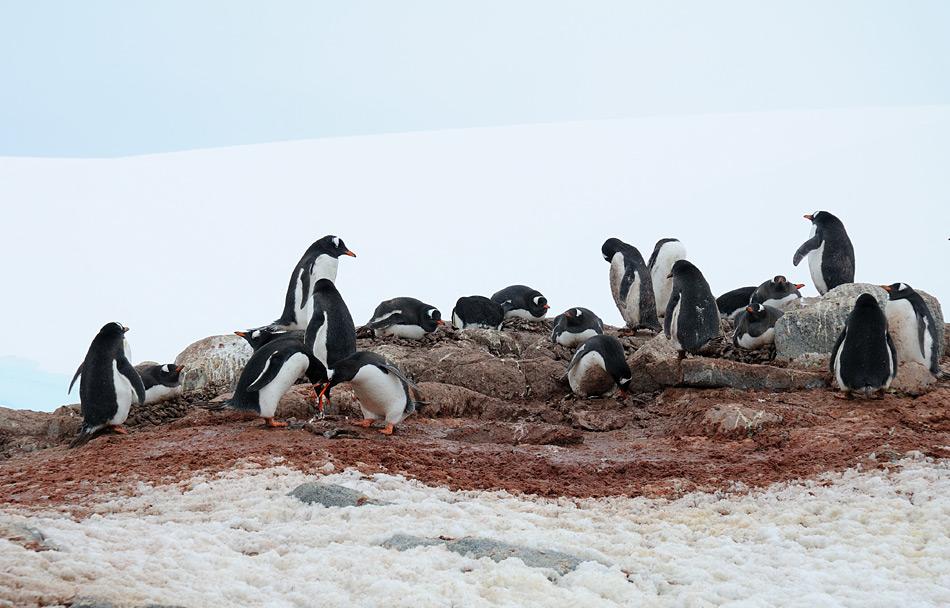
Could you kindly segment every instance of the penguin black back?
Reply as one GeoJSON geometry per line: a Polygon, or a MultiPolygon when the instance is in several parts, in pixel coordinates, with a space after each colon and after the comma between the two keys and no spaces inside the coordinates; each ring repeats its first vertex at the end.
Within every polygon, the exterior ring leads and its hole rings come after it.
{"type": "Polygon", "coordinates": [[[750,302],[753,295],[756,291],[756,287],[751,286],[734,289],[723,294],[716,299],[716,303],[720,313],[726,317],[733,318],[742,312],[750,302]]]}
{"type": "Polygon", "coordinates": [[[491,300],[502,306],[506,318],[511,317],[525,318],[531,320],[540,320],[545,316],[550,307],[546,298],[537,290],[524,285],[512,285],[501,290],[492,295],[491,300]]]}
{"type": "Polygon", "coordinates": [[[474,295],[458,298],[452,312],[452,323],[455,328],[462,329],[469,327],[488,329],[500,329],[504,319],[505,312],[501,305],[489,298],[482,296],[474,295]]]}
{"type": "Polygon", "coordinates": [[[721,335],[719,312],[708,283],[699,269],[687,260],[679,260],[673,265],[670,275],[673,280],[673,286],[664,321],[664,332],[681,353],[695,353],[712,340],[721,335]]]}
{"type": "Polygon", "coordinates": [[[356,352],[356,335],[354,322],[346,304],[333,282],[322,278],[315,284],[313,292],[314,312],[306,332],[305,342],[316,358],[328,368],[332,368],[336,362],[356,352]]]}
{"type": "Polygon", "coordinates": [[[866,396],[873,392],[882,390],[888,386],[896,373],[897,363],[895,348],[888,332],[887,319],[874,296],[868,293],[863,293],[858,297],[842,331],[833,347],[830,368],[840,387],[849,392],[863,392],[866,396]]]}

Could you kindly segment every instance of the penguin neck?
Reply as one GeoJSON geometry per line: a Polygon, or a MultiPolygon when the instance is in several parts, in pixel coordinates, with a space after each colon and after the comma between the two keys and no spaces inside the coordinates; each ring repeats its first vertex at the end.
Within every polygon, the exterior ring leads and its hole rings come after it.
{"type": "Polygon", "coordinates": [[[311,270],[312,284],[314,284],[321,279],[327,279],[334,283],[336,282],[339,259],[335,257],[326,254],[322,254],[315,259],[311,270]]]}

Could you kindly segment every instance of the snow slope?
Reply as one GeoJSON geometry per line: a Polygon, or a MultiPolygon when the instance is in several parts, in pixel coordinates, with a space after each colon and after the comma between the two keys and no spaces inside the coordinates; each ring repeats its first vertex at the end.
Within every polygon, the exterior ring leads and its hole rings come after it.
{"type": "Polygon", "coordinates": [[[458,296],[490,293],[512,283],[528,283],[546,293],[555,313],[572,306],[588,306],[610,323],[621,322],[610,296],[600,245],[613,235],[636,244],[646,258],[658,237],[679,236],[717,293],[782,274],[810,284],[807,267],[792,268],[791,255],[810,233],[802,214],[825,208],[842,217],[855,243],[858,280],[879,283],[906,282],[950,302],[950,276],[947,272],[950,183],[950,106],[667,117],[315,140],[102,160],[0,158],[0,196],[5,237],[0,240],[4,291],[0,311],[5,326],[0,352],[37,361],[46,370],[71,375],[99,327],[114,318],[127,324],[135,358],[168,361],[193,340],[271,321],[279,314],[291,267],[311,241],[329,232],[341,236],[359,257],[340,261],[339,285],[358,323],[366,322],[378,301],[406,294],[438,305],[447,317],[458,296]]]}
{"type": "Polygon", "coordinates": [[[652,499],[544,500],[492,492],[454,492],[383,474],[367,480],[352,472],[330,475],[324,480],[344,484],[390,505],[337,508],[307,506],[286,494],[298,484],[313,478],[281,466],[237,469],[215,477],[163,487],[140,485],[134,496],[107,498],[79,522],[62,513],[0,510],[0,526],[28,525],[39,529],[57,549],[39,552],[0,539],[0,604],[57,603],[81,596],[110,600],[125,606],[152,602],[190,606],[408,606],[745,606],[947,606],[950,602],[950,463],[922,459],[882,472],[847,471],[804,483],[778,485],[759,492],[728,495],[690,494],[673,501],[652,499]],[[438,546],[399,552],[378,546],[396,532],[421,536],[488,537],[535,548],[559,550],[589,560],[562,577],[512,558],[500,563],[458,555],[438,546]]]}

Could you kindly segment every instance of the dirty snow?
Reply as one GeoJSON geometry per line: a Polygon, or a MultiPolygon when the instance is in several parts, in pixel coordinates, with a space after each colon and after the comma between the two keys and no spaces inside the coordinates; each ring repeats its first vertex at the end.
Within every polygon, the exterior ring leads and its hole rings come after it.
{"type": "Polygon", "coordinates": [[[919,458],[885,472],[851,470],[796,484],[781,484],[753,493],[691,494],[675,500],[648,499],[546,500],[494,492],[455,492],[388,475],[365,478],[352,471],[316,477],[281,466],[246,466],[218,475],[164,487],[139,486],[133,496],[108,496],[79,522],[60,512],[0,509],[0,530],[26,526],[42,531],[51,550],[39,551],[0,537],[0,605],[56,604],[87,596],[133,606],[152,602],[185,606],[537,606],[950,606],[950,463],[919,458]],[[436,545],[400,552],[378,546],[396,533],[427,537],[481,537],[570,554],[587,561],[563,576],[510,559],[500,563],[458,555],[436,545]],[[306,505],[286,494],[301,483],[318,479],[350,487],[386,504],[339,508],[306,505]]]}

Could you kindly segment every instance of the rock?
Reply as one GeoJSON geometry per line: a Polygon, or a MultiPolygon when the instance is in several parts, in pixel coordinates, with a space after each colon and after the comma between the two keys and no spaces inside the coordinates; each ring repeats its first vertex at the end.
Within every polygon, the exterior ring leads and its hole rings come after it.
{"type": "Polygon", "coordinates": [[[702,357],[683,359],[681,366],[683,376],[682,384],[692,387],[705,388],[729,387],[743,389],[790,390],[799,390],[825,387],[828,383],[826,374],[816,372],[745,363],[722,359],[713,359],[702,357]]]}
{"type": "Polygon", "coordinates": [[[17,452],[32,451],[54,446],[69,440],[78,433],[82,423],[82,418],[77,409],[62,407],[51,413],[14,409],[0,407],[0,455],[7,456],[17,452]]]}
{"type": "Polygon", "coordinates": [[[930,372],[929,368],[913,361],[899,362],[897,375],[892,383],[890,388],[912,396],[922,395],[927,392],[938,382],[930,372]]]}
{"type": "MultiPolygon", "coordinates": [[[[311,393],[311,385],[308,383],[293,385],[281,398],[278,404],[275,415],[279,419],[295,418],[301,420],[305,420],[311,417],[317,412],[316,403],[312,398],[311,393]]],[[[333,390],[333,396],[336,397],[338,390],[333,390]]],[[[343,393],[342,386],[339,392],[343,393]]]]}
{"type": "Polygon", "coordinates": [[[327,507],[345,507],[362,506],[366,504],[377,504],[361,493],[346,487],[335,484],[330,484],[311,482],[299,485],[288,494],[307,504],[320,504],[327,507]]]}
{"type": "Polygon", "coordinates": [[[466,537],[458,539],[436,539],[397,534],[382,543],[384,548],[402,551],[422,546],[432,546],[441,545],[454,553],[479,559],[487,557],[498,563],[509,558],[519,558],[526,566],[553,570],[559,575],[563,575],[577,568],[584,560],[568,554],[551,550],[538,550],[489,539],[473,537],[466,537]]]}
{"type": "Polygon", "coordinates": [[[630,388],[631,392],[650,392],[658,390],[663,387],[679,385],[682,380],[682,372],[677,351],[673,347],[670,340],[660,333],[641,346],[628,361],[632,374],[630,388]]]}
{"type": "Polygon", "coordinates": [[[716,436],[735,439],[741,439],[752,436],[767,426],[773,426],[782,422],[782,417],[766,411],[745,406],[739,403],[726,403],[717,405],[705,410],[698,421],[686,427],[688,433],[716,437],[716,436]]]}
{"type": "Polygon", "coordinates": [[[544,357],[531,358],[520,362],[520,368],[524,376],[526,385],[525,398],[547,400],[562,397],[567,391],[566,385],[561,384],[566,372],[567,364],[562,361],[556,361],[552,358],[544,357]]]}
{"type": "Polygon", "coordinates": [[[585,431],[600,432],[605,432],[619,429],[625,427],[630,420],[630,416],[622,411],[612,410],[576,410],[572,412],[572,425],[585,431]]]}
{"type": "Polygon", "coordinates": [[[212,386],[229,390],[233,390],[243,368],[252,354],[252,349],[244,339],[235,335],[223,335],[205,338],[190,345],[176,357],[175,364],[183,365],[185,369],[182,376],[182,387],[185,392],[212,386]]]}
{"type": "MultiPolygon", "coordinates": [[[[788,311],[776,322],[775,333],[776,357],[777,361],[793,364],[797,367],[827,367],[831,351],[838,336],[842,330],[858,296],[864,293],[871,293],[883,308],[888,299],[887,292],[877,285],[856,283],[838,286],[819,298],[805,298],[801,308],[788,311]]],[[[927,293],[918,291],[930,307],[940,329],[944,328],[942,311],[938,301],[927,293]]],[[[943,344],[943,333],[937,344],[943,344]]]]}
{"type": "Polygon", "coordinates": [[[507,423],[495,422],[486,422],[474,427],[462,427],[452,430],[446,435],[447,439],[472,443],[480,443],[546,445],[571,445],[583,443],[583,435],[570,427],[534,422],[507,423]]]}
{"type": "Polygon", "coordinates": [[[507,332],[496,330],[471,328],[473,329],[468,329],[458,330],[457,335],[460,340],[479,346],[497,357],[517,357],[521,355],[522,350],[521,346],[515,336],[507,332]]]}

